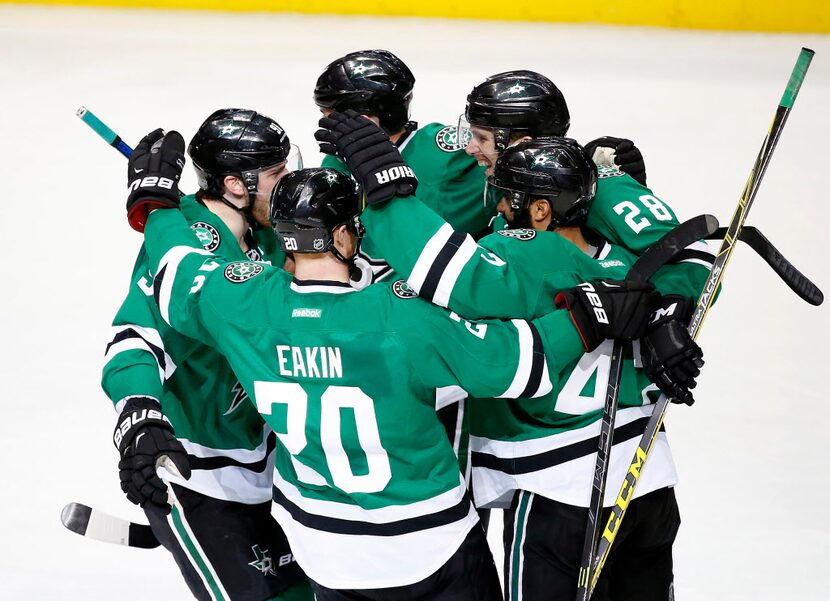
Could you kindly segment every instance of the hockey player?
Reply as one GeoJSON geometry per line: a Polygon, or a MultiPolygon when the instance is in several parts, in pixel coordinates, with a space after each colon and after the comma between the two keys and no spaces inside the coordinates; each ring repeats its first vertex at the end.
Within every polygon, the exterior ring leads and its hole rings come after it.
{"type": "MultiPolygon", "coordinates": [[[[589,253],[610,277],[623,278],[636,257],[626,249],[608,244],[584,227],[597,184],[596,167],[575,141],[559,138],[525,142],[505,150],[488,182],[488,192],[513,227],[474,242],[412,198],[380,204],[386,198],[370,196],[374,183],[360,168],[361,156],[387,156],[386,163],[395,167],[403,163],[360,116],[333,114],[322,122],[317,137],[324,151],[339,153],[362,177],[371,207],[362,214],[367,229],[373,230],[385,255],[422,297],[462,313],[483,316],[532,318],[553,308],[553,292],[563,289],[570,275],[558,262],[563,246],[589,253]],[[402,243],[399,233],[406,229],[408,239],[402,243]]],[[[574,599],[604,397],[609,373],[611,342],[606,341],[571,365],[571,372],[545,399],[487,404],[473,399],[473,488],[478,506],[497,507],[510,503],[505,529],[505,589],[507,599],[574,599]]],[[[673,492],[676,476],[665,434],[660,434],[631,506],[638,508],[623,525],[613,557],[595,592],[597,599],[670,599],[672,583],[672,544],[680,521],[673,492]]],[[[609,481],[621,482],[657,392],[648,375],[670,394],[691,402],[690,389],[702,363],[702,354],[680,321],[686,301],[680,295],[666,302],[666,315],[653,323],[640,348],[645,370],[635,369],[633,355],[624,364],[609,481]]],[[[604,499],[607,506],[614,503],[613,483],[604,499]]],[[[568,294],[560,301],[570,305],[568,294]]]]}
{"type": "MultiPolygon", "coordinates": [[[[496,215],[495,206],[487,206],[482,202],[485,179],[484,168],[476,166],[476,158],[464,153],[456,127],[435,123],[420,126],[409,118],[409,106],[413,91],[415,79],[410,70],[397,56],[386,50],[365,50],[347,54],[328,65],[318,79],[313,98],[324,114],[352,109],[370,119],[387,133],[419,180],[418,198],[447,221],[457,231],[469,233],[476,239],[491,232],[490,223],[496,215]]],[[[436,404],[449,436],[458,452],[462,472],[468,469],[468,419],[463,390],[447,389],[439,392],[436,404]]],[[[361,280],[358,286],[383,279],[394,280],[396,276],[374,241],[371,231],[363,242],[357,263],[361,280]]],[[[634,146],[631,156],[618,155],[617,160],[623,170],[645,171],[641,156],[634,146]]],[[[348,173],[348,168],[336,157],[327,155],[321,164],[348,173]]],[[[556,108],[564,107],[564,115],[556,117],[568,123],[567,106],[555,99],[549,102],[556,108]]]]}
{"type": "MultiPolygon", "coordinates": [[[[275,438],[247,397],[226,360],[217,351],[175,332],[163,321],[153,300],[153,279],[147,254],[142,247],[135,266],[128,294],[115,319],[112,339],[107,347],[102,386],[120,414],[114,440],[122,458],[119,465],[122,488],[131,502],[142,505],[156,537],[171,552],[195,598],[255,601],[270,599],[310,600],[312,596],[308,583],[292,557],[285,535],[270,514],[271,478],[275,438]],[[163,454],[170,458],[183,476],[167,473],[164,482],[156,473],[156,463],[163,454]],[[177,500],[172,512],[166,497],[170,486],[177,500]]],[[[214,112],[199,128],[189,147],[201,189],[196,195],[183,197],[179,206],[203,248],[231,258],[282,265],[283,257],[271,228],[250,227],[254,213],[267,223],[269,190],[289,171],[290,142],[286,134],[273,119],[250,110],[226,109],[214,112]]],[[[137,210],[130,215],[131,224],[140,230],[147,216],[137,210]]]]}
{"type": "MultiPolygon", "coordinates": [[[[468,96],[466,110],[459,120],[458,137],[467,154],[475,157],[479,165],[486,168],[486,174],[490,176],[498,155],[511,145],[524,139],[545,136],[565,137],[570,126],[570,114],[563,94],[550,79],[536,72],[525,70],[516,70],[497,74],[476,85],[468,96]]],[[[598,165],[619,169],[629,175],[642,185],[646,185],[645,165],[640,151],[629,139],[602,137],[585,144],[586,151],[598,165]]]]}
{"type": "MultiPolygon", "coordinates": [[[[549,79],[533,71],[510,71],[492,76],[474,87],[468,96],[465,114],[471,134],[461,133],[470,142],[465,149],[492,173],[494,161],[508,147],[521,141],[546,136],[565,136],[571,122],[564,96],[549,79]]],[[[678,221],[670,206],[645,186],[645,172],[640,153],[629,141],[616,138],[601,138],[586,145],[586,151],[599,166],[597,187],[585,226],[611,243],[620,245],[639,255],[677,225],[678,221]],[[619,162],[625,164],[624,170],[618,167],[619,162]]],[[[677,257],[677,263],[661,270],[653,280],[663,294],[678,294],[696,299],[711,269],[713,257],[704,241],[691,245],[677,257]]],[[[508,228],[530,227],[521,213],[520,218],[507,223],[508,228]]],[[[385,245],[377,243],[386,251],[385,245]]]]}
{"type": "MultiPolygon", "coordinates": [[[[384,50],[364,50],[350,53],[330,63],[318,78],[314,92],[314,100],[325,116],[332,111],[356,110],[381,127],[398,147],[409,165],[419,177],[419,198],[458,229],[478,237],[486,233],[491,217],[481,202],[484,185],[484,171],[476,165],[476,161],[463,152],[463,146],[458,143],[456,126],[437,123],[422,125],[410,120],[409,106],[416,80],[407,65],[391,52],[384,50]]],[[[374,247],[370,236],[363,242],[357,264],[361,269],[362,278],[358,286],[385,279],[394,279],[394,274],[374,247]]],[[[334,156],[325,156],[321,165],[348,173],[346,166],[334,156]]]]}
{"type": "MultiPolygon", "coordinates": [[[[496,573],[476,514],[466,494],[455,457],[433,412],[434,387],[462,382],[476,395],[536,397],[548,393],[562,366],[582,354],[583,342],[612,336],[628,339],[642,334],[655,300],[649,286],[620,284],[599,292],[595,300],[606,310],[602,317],[592,310],[582,289],[572,291],[580,300],[571,312],[556,311],[532,322],[470,322],[420,300],[401,282],[355,290],[349,285],[349,261],[357,249],[359,199],[349,179],[333,170],[317,169],[293,174],[282,180],[273,193],[272,212],[283,248],[295,254],[296,276],[249,261],[229,261],[195,245],[179,211],[155,210],[149,217],[144,238],[151,264],[155,266],[157,298],[161,314],[173,327],[224,352],[249,395],[278,436],[274,495],[276,516],[285,529],[298,560],[314,582],[317,600],[351,599],[488,601],[500,598],[496,573]]],[[[179,180],[182,137],[156,131],[139,144],[129,164],[163,181],[179,180]]],[[[154,181],[134,180],[127,203],[130,212],[177,206],[177,190],[160,186],[154,181]]],[[[388,182],[372,188],[371,195],[401,193],[400,182],[388,182]]],[[[576,251],[562,255],[562,263],[593,263],[576,251]]]]}

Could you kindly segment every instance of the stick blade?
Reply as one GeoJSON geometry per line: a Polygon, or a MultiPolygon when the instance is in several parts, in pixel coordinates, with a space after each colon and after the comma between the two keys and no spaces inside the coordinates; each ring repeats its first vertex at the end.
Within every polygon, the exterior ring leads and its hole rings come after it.
{"type": "Polygon", "coordinates": [[[85,504],[73,502],[66,505],[61,512],[61,523],[69,530],[85,537],[109,543],[138,548],[151,549],[160,546],[159,542],[148,525],[138,524],[121,519],[93,509],[85,504]]]}
{"type": "Polygon", "coordinates": [[[85,535],[91,516],[92,510],[89,506],[82,504],[73,502],[68,504],[61,510],[61,523],[69,530],[83,536],[85,535]]]}

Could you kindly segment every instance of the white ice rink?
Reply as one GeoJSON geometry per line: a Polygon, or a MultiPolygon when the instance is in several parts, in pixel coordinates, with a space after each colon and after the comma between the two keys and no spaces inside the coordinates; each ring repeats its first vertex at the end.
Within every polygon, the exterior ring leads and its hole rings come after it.
{"type": "MultiPolygon", "coordinates": [[[[320,163],[312,137],[318,113],[310,98],[317,74],[327,62],[351,50],[373,47],[392,49],[410,65],[417,78],[413,116],[422,122],[454,122],[472,85],[490,73],[525,67],[547,73],[565,93],[572,115],[571,135],[583,141],[605,134],[632,137],[645,154],[650,186],[684,218],[705,210],[728,222],[801,45],[814,48],[816,55],[750,217],[793,262],[830,293],[827,176],[830,169],[830,37],[672,31],[652,29],[481,22],[41,8],[0,6],[0,140],[2,273],[0,439],[0,600],[136,600],[189,598],[170,557],[162,550],[142,551],[96,543],[65,531],[58,520],[62,504],[74,499],[137,521],[144,517],[119,491],[111,434],[115,416],[98,383],[109,323],[125,292],[139,238],[125,220],[125,161],[73,115],[80,104],[88,106],[132,144],[154,127],[177,128],[188,138],[207,114],[223,106],[250,106],[277,118],[303,150],[308,165],[320,163]]],[[[798,300],[748,248],[741,247],[728,268],[725,289],[701,336],[707,362],[693,408],[672,407],[667,425],[681,476],[678,496],[684,522],[676,545],[676,590],[679,601],[830,599],[829,364],[830,307],[813,308],[798,300]]],[[[188,170],[182,189],[193,189],[196,180],[188,170]]]]}

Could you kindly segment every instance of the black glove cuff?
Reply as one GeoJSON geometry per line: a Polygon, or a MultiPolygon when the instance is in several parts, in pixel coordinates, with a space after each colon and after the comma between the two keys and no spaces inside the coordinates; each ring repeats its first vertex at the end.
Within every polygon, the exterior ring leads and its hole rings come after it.
{"type": "Polygon", "coordinates": [[[150,397],[139,396],[130,398],[125,405],[118,419],[117,425],[113,435],[113,443],[123,456],[124,451],[132,442],[139,430],[149,425],[153,425],[173,432],[173,428],[168,419],[164,414],[158,401],[150,397]]]}
{"type": "Polygon", "coordinates": [[[688,325],[690,319],[695,305],[694,301],[690,298],[679,295],[667,295],[662,297],[661,305],[654,312],[651,317],[649,328],[649,333],[665,322],[675,319],[684,325],[688,325]]]}

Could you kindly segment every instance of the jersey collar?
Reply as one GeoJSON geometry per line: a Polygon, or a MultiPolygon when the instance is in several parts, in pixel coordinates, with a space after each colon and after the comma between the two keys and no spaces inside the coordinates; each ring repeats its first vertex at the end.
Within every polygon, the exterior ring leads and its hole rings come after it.
{"type": "Polygon", "coordinates": [[[315,293],[340,294],[350,293],[357,291],[350,284],[341,282],[322,280],[299,280],[295,278],[290,285],[292,291],[304,294],[315,293]]]}

